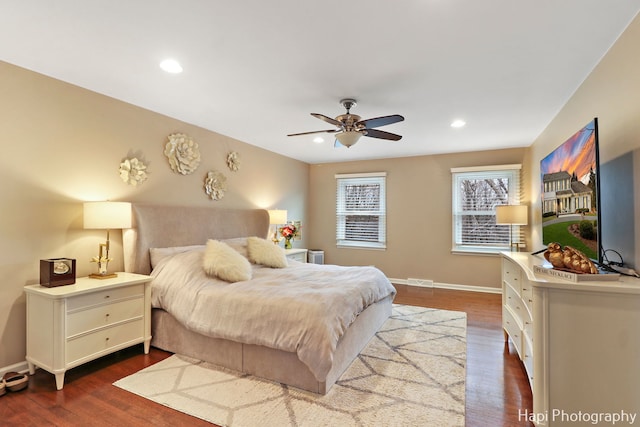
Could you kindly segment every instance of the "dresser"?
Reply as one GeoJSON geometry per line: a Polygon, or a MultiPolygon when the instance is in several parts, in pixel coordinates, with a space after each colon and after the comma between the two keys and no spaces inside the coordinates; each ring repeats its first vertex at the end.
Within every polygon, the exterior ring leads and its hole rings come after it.
{"type": "Polygon", "coordinates": [[[285,253],[287,258],[290,259],[300,262],[305,263],[307,263],[307,255],[308,249],[294,248],[292,249],[285,249],[285,253]]]}
{"type": "Polygon", "coordinates": [[[148,354],[151,338],[151,312],[149,276],[129,273],[117,273],[117,277],[105,279],[78,278],[75,284],[50,288],[39,285],[25,286],[27,306],[27,359],[30,374],[34,373],[35,367],[39,367],[55,375],[57,390],[63,389],[65,372],[69,369],[124,348],[144,342],[144,352],[148,354]]]}
{"type": "Polygon", "coordinates": [[[529,378],[533,394],[533,413],[523,411],[518,414],[521,420],[533,421],[536,426],[558,426],[605,425],[605,417],[594,423],[594,417],[618,416],[622,420],[615,425],[631,425],[631,416],[640,414],[640,279],[624,277],[617,281],[594,281],[574,283],[544,274],[534,274],[535,266],[551,267],[543,257],[524,253],[502,252],[502,269],[503,327],[506,339],[510,339],[529,378]]]}

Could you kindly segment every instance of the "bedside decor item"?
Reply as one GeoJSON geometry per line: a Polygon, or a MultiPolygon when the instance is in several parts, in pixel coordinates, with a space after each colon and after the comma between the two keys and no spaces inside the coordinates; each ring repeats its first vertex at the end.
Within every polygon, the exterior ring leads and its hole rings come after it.
{"type": "Polygon", "coordinates": [[[130,159],[125,159],[120,165],[119,170],[119,174],[122,180],[129,185],[136,186],[143,183],[147,179],[146,166],[143,162],[138,159],[134,157],[130,159]]]}
{"type": "Polygon", "coordinates": [[[231,171],[238,171],[240,166],[240,162],[239,155],[237,152],[233,151],[229,153],[228,153],[226,161],[228,166],[231,171]]]}
{"type": "Polygon", "coordinates": [[[47,287],[53,287],[74,284],[76,280],[76,260],[68,258],[55,258],[49,259],[40,260],[40,285],[47,287]]]}
{"type": "Polygon", "coordinates": [[[224,196],[226,189],[226,177],[221,173],[217,171],[209,171],[205,178],[204,185],[204,189],[209,198],[213,200],[221,200],[224,196]]]}
{"type": "Polygon", "coordinates": [[[198,144],[188,135],[180,133],[168,135],[169,142],[165,145],[164,153],[168,160],[171,168],[174,172],[186,175],[193,173],[199,166],[201,159],[198,144]]]}
{"type": "Polygon", "coordinates": [[[501,205],[495,207],[496,217],[496,225],[509,225],[509,239],[511,251],[519,251],[519,238],[517,243],[513,241],[513,225],[527,225],[528,221],[528,216],[527,214],[528,210],[526,205],[501,205]]]}
{"type": "Polygon", "coordinates": [[[287,210],[274,209],[276,210],[268,210],[270,221],[270,225],[274,225],[274,230],[272,239],[273,243],[277,245],[280,241],[280,237],[278,235],[278,226],[287,223],[287,210]]]}
{"type": "Polygon", "coordinates": [[[84,229],[107,229],[107,235],[106,242],[99,245],[99,253],[97,257],[93,257],[91,261],[98,263],[98,273],[90,274],[89,277],[94,278],[101,279],[117,277],[116,273],[108,274],[108,263],[113,259],[109,257],[110,242],[109,237],[109,230],[114,229],[131,228],[131,204],[127,202],[107,202],[85,202],[83,207],[84,213],[84,229]]]}
{"type": "Polygon", "coordinates": [[[291,242],[297,234],[299,229],[294,223],[289,223],[280,228],[280,233],[284,238],[285,242],[284,249],[290,249],[293,247],[291,242]]]}

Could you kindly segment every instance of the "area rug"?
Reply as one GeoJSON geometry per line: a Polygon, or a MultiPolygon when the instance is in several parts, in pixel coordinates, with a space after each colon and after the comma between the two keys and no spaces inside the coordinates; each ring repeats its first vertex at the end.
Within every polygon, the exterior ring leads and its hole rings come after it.
{"type": "Polygon", "coordinates": [[[207,363],[175,355],[118,381],[114,385],[166,406],[221,426],[245,427],[266,426],[465,426],[466,313],[400,305],[394,305],[393,313],[360,354],[326,395],[320,395],[214,366],[207,363]]]}

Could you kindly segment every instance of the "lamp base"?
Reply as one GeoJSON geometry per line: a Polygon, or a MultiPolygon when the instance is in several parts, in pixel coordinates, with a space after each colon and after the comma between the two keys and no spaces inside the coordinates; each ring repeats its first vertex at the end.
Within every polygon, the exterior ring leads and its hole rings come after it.
{"type": "Polygon", "coordinates": [[[116,273],[106,274],[99,274],[93,273],[88,276],[89,278],[98,279],[105,279],[118,277],[116,273]]]}

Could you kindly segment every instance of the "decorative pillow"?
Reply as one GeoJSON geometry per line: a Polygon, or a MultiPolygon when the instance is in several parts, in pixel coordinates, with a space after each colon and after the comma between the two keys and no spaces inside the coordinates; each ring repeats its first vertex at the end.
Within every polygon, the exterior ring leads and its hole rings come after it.
{"type": "Polygon", "coordinates": [[[227,244],[242,255],[243,257],[248,258],[247,241],[247,237],[238,237],[240,238],[235,238],[219,240],[227,244]]]}
{"type": "Polygon", "coordinates": [[[171,247],[161,248],[150,248],[149,251],[150,257],[150,261],[152,269],[160,262],[160,260],[168,256],[171,256],[176,254],[193,250],[203,249],[206,246],[202,245],[192,245],[190,246],[171,247]]]}
{"type": "Polygon", "coordinates": [[[255,237],[249,237],[247,240],[247,245],[249,260],[254,263],[276,268],[283,268],[288,266],[286,255],[283,249],[279,246],[268,240],[255,237]]]}
{"type": "Polygon", "coordinates": [[[230,282],[246,281],[251,279],[252,269],[249,261],[231,247],[225,243],[220,241],[210,239],[207,243],[203,259],[203,268],[208,275],[215,276],[223,280],[230,282]]]}

